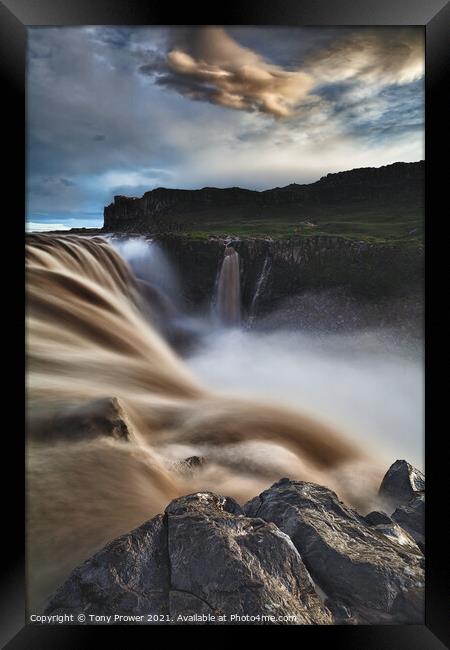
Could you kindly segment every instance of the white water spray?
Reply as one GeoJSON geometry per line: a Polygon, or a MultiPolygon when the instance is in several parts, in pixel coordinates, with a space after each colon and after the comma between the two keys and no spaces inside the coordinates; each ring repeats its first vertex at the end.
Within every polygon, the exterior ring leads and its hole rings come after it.
{"type": "Polygon", "coordinates": [[[249,317],[247,325],[250,329],[257,315],[261,296],[266,289],[272,266],[271,258],[268,254],[264,261],[262,269],[257,282],[254,295],[251,303],[249,317]]]}

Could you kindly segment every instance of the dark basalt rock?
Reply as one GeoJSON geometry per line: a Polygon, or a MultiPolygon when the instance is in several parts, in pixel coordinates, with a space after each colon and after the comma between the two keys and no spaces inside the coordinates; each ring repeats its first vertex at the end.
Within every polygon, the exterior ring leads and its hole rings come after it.
{"type": "Polygon", "coordinates": [[[155,613],[165,615],[169,614],[168,595],[170,584],[170,571],[167,554],[167,529],[164,515],[160,515],[128,534],[116,539],[73,571],[67,581],[51,596],[45,612],[56,614],[63,613],[110,615],[116,613],[123,615],[155,613]]]}
{"type": "Polygon", "coordinates": [[[314,484],[283,479],[248,503],[243,509],[248,516],[261,518],[274,523],[292,539],[314,581],[325,593],[329,600],[345,606],[350,611],[349,622],[372,624],[387,623],[422,623],[424,615],[424,557],[413,543],[406,545],[398,543],[398,539],[386,536],[386,531],[378,531],[368,525],[364,518],[341,502],[331,490],[314,484]]]}
{"type": "Polygon", "coordinates": [[[196,456],[192,456],[177,462],[175,465],[176,470],[180,473],[188,476],[192,476],[194,474],[204,466],[206,461],[204,457],[196,456]]]}
{"type": "Polygon", "coordinates": [[[228,623],[232,614],[255,616],[294,616],[299,624],[326,624],[332,622],[332,617],[317,595],[300,556],[289,538],[273,524],[243,516],[239,507],[234,500],[209,493],[198,493],[174,500],[167,508],[164,516],[159,515],[131,533],[115,540],[75,570],[50,599],[45,613],[78,613],[107,615],[118,611],[122,615],[159,614],[168,616],[173,623],[180,622],[179,616],[210,614],[215,616],[226,615],[228,623]]]}
{"type": "Polygon", "coordinates": [[[392,518],[385,513],[381,511],[373,511],[364,517],[364,519],[369,526],[385,525],[389,525],[394,523],[392,518]]]}
{"type": "Polygon", "coordinates": [[[397,460],[389,469],[384,477],[380,487],[379,494],[382,500],[394,510],[397,506],[405,505],[413,498],[419,495],[425,491],[425,478],[422,472],[421,472],[404,460],[397,460]]]}
{"type": "Polygon", "coordinates": [[[413,551],[421,550],[423,552],[422,546],[418,544],[416,539],[403,527],[397,523],[393,518],[388,516],[386,513],[378,511],[374,511],[364,517],[365,522],[375,531],[384,534],[390,539],[397,542],[401,545],[410,546],[413,551]]]}
{"type": "Polygon", "coordinates": [[[120,440],[129,440],[133,435],[133,428],[123,407],[117,397],[106,397],[93,400],[74,406],[66,407],[55,413],[53,417],[47,418],[40,423],[32,432],[33,438],[47,441],[61,439],[72,441],[83,439],[91,439],[103,436],[111,437],[120,440]]]}
{"type": "Polygon", "coordinates": [[[300,557],[289,539],[274,526],[257,519],[234,515],[235,504],[226,499],[209,493],[193,495],[176,500],[170,504],[166,511],[168,518],[168,547],[171,566],[171,585],[176,591],[194,594],[204,602],[208,603],[212,610],[226,614],[255,615],[295,615],[298,623],[331,623],[331,618],[318,597],[300,557]]]}
{"type": "Polygon", "coordinates": [[[420,547],[412,536],[402,527],[393,521],[391,524],[380,524],[371,527],[373,531],[385,535],[390,540],[404,547],[406,547],[414,553],[421,553],[422,551],[420,547]]]}
{"type": "Polygon", "coordinates": [[[344,604],[338,600],[334,600],[327,598],[324,604],[329,609],[333,616],[335,624],[342,624],[340,625],[349,624],[356,624],[357,622],[352,615],[351,610],[344,604]]]}
{"type": "Polygon", "coordinates": [[[391,518],[398,523],[404,530],[408,532],[424,553],[425,551],[425,494],[420,494],[412,499],[406,504],[396,509],[391,518]]]}
{"type": "MultiPolygon", "coordinates": [[[[266,617],[252,623],[297,624],[422,624],[424,619],[424,582],[423,529],[424,495],[422,491],[406,504],[397,508],[391,518],[384,512],[372,512],[364,517],[340,501],[333,491],[318,485],[284,478],[242,507],[234,499],[207,492],[188,495],[172,501],[165,512],[130,533],[115,540],[72,572],[68,579],[49,599],[45,614],[66,614],[143,616],[143,620],[130,622],[219,624],[245,622],[247,617],[266,617]],[[233,615],[244,616],[242,621],[233,620],[233,615]],[[161,617],[148,621],[148,614],[161,617]]],[[[182,461],[186,467],[194,471],[202,466],[202,457],[191,457],[182,461]]],[[[421,486],[421,474],[408,468],[413,487],[421,486]]]]}
{"type": "MultiPolygon", "coordinates": [[[[332,235],[294,236],[287,239],[272,239],[268,237],[232,239],[232,245],[239,255],[242,308],[246,314],[250,311],[263,315],[284,304],[285,299],[295,296],[302,296],[307,292],[328,294],[330,299],[324,301],[323,309],[346,307],[348,313],[354,311],[355,305],[362,303],[360,317],[379,322],[383,319],[395,318],[395,314],[387,315],[386,301],[402,299],[406,296],[419,294],[423,277],[423,256],[417,249],[402,249],[390,244],[369,244],[332,235]],[[252,304],[257,286],[261,281],[263,287],[256,305],[252,304]],[[367,300],[380,304],[380,314],[374,307],[370,310],[364,306],[367,300]]],[[[186,304],[198,307],[209,305],[214,294],[216,278],[221,265],[228,240],[224,237],[199,240],[184,236],[168,235],[156,235],[157,241],[182,279],[182,295],[186,304]]],[[[415,299],[407,300],[410,312],[415,299]]],[[[311,307],[306,300],[305,310],[311,307]]]]}

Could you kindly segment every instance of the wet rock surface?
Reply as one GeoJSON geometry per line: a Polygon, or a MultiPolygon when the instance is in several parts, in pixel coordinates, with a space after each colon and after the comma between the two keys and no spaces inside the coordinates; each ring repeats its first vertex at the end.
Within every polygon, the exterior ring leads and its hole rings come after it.
{"type": "Polygon", "coordinates": [[[331,623],[331,618],[318,597],[302,561],[291,541],[273,524],[239,515],[240,509],[234,501],[207,493],[190,496],[176,500],[166,510],[168,518],[168,550],[171,566],[171,589],[181,593],[193,594],[217,613],[247,615],[296,616],[296,623],[331,623]]]}
{"type": "Polygon", "coordinates": [[[386,525],[390,525],[394,523],[392,518],[384,512],[380,511],[373,511],[364,517],[364,519],[369,526],[386,525]]]}
{"type": "Polygon", "coordinates": [[[199,240],[184,236],[157,235],[156,239],[183,281],[182,293],[186,304],[195,307],[209,305],[214,294],[216,278],[221,266],[226,246],[230,244],[239,253],[242,308],[245,315],[256,315],[261,318],[275,310],[282,312],[276,318],[288,324],[299,317],[303,326],[325,319],[324,309],[333,311],[333,317],[341,315],[347,326],[356,318],[356,324],[401,320],[400,314],[408,315],[412,309],[414,320],[419,319],[422,311],[423,254],[419,248],[403,249],[391,244],[371,244],[330,235],[298,236],[278,240],[270,237],[237,238],[215,237],[199,240]],[[263,288],[255,305],[255,295],[260,282],[263,288]],[[388,309],[393,300],[396,309],[388,309]]]}
{"type": "Polygon", "coordinates": [[[391,506],[395,507],[405,505],[414,498],[425,492],[425,478],[422,472],[416,469],[405,460],[397,460],[389,469],[385,475],[381,484],[379,492],[381,499],[391,506]]]}
{"type": "Polygon", "coordinates": [[[209,493],[198,493],[172,501],[164,516],[160,515],[129,534],[115,540],[73,572],[67,581],[51,598],[46,609],[47,614],[68,613],[106,615],[117,612],[123,615],[160,615],[165,623],[184,623],[186,617],[203,615],[225,616],[230,623],[232,615],[290,617],[298,624],[327,624],[332,622],[332,617],[317,595],[303,562],[290,539],[273,524],[243,516],[240,508],[234,500],[209,493]]]}
{"type": "Polygon", "coordinates": [[[102,436],[111,437],[118,440],[130,440],[134,434],[132,425],[120,401],[115,397],[106,397],[93,400],[74,406],[66,407],[59,410],[52,417],[45,419],[33,433],[33,437],[39,440],[67,440],[74,441],[84,439],[92,439],[102,436]]]}
{"type": "MultiPolygon", "coordinates": [[[[164,513],[114,541],[73,571],[67,580],[49,599],[45,614],[78,613],[102,615],[142,616],[141,623],[264,624],[421,624],[424,619],[424,555],[416,544],[424,503],[423,493],[397,509],[392,516],[376,511],[364,517],[346,505],[328,488],[311,483],[282,479],[241,507],[234,499],[203,491],[176,499],[169,504],[164,513]],[[159,620],[147,620],[149,614],[159,616],[159,620]]],[[[196,466],[201,460],[189,458],[183,462],[196,466]]]]}
{"type": "Polygon", "coordinates": [[[45,613],[60,614],[58,613],[90,614],[105,616],[117,613],[125,615],[154,612],[163,615],[168,613],[169,568],[166,548],[167,532],[163,515],[159,515],[134,531],[111,542],[103,549],[74,570],[66,582],[51,596],[45,613]]]}
{"type": "Polygon", "coordinates": [[[373,624],[378,623],[419,623],[423,621],[424,557],[414,542],[397,530],[369,526],[363,517],[340,501],[331,490],[314,484],[283,479],[245,505],[244,509],[247,515],[273,522],[292,539],[313,579],[325,593],[330,601],[340,610],[344,607],[349,611],[349,622],[373,624]]]}
{"type": "Polygon", "coordinates": [[[412,499],[406,504],[397,508],[392,515],[392,519],[398,523],[404,530],[408,532],[422,550],[425,553],[425,494],[421,494],[412,499]]]}

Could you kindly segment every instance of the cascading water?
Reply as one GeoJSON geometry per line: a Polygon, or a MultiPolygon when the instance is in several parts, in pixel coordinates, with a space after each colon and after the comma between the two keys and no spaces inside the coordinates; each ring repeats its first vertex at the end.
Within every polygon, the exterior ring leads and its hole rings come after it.
{"type": "Polygon", "coordinates": [[[165,294],[172,302],[177,303],[180,292],[180,282],[172,266],[161,248],[156,241],[143,237],[124,237],[110,236],[105,237],[109,242],[127,262],[138,279],[149,283],[165,294]]]}
{"type": "MultiPolygon", "coordinates": [[[[354,444],[327,422],[296,410],[209,390],[201,385],[160,336],[143,308],[139,283],[126,262],[105,239],[70,236],[31,235],[27,240],[27,397],[28,428],[27,461],[28,590],[30,606],[35,607],[82,561],[113,539],[163,511],[166,504],[177,495],[212,489],[244,502],[283,475],[328,485],[347,498],[347,468],[363,462],[366,474],[374,463],[354,444]],[[82,437],[83,420],[76,420],[79,436],[64,428],[55,444],[54,424],[61,413],[81,413],[104,399],[117,399],[129,423],[130,439],[118,440],[105,433],[94,438],[82,437]],[[205,458],[204,467],[191,477],[179,471],[179,461],[194,455],[205,458]]],[[[240,315],[239,258],[235,250],[227,248],[219,279],[218,304],[224,320],[237,323],[240,315]]],[[[378,471],[373,483],[378,485],[381,475],[378,471]]]]}
{"type": "Polygon", "coordinates": [[[128,237],[118,236],[107,236],[105,238],[127,263],[135,275],[138,287],[150,311],[149,316],[152,324],[179,353],[185,354],[194,347],[203,329],[203,325],[199,320],[189,316],[183,312],[183,303],[179,277],[157,241],[141,236],[128,237]]]}
{"type": "Polygon", "coordinates": [[[251,303],[250,310],[249,318],[247,323],[247,327],[251,327],[257,315],[260,298],[267,286],[268,281],[270,274],[272,264],[271,259],[269,255],[267,255],[264,261],[262,269],[257,282],[254,295],[251,303]]]}
{"type": "Polygon", "coordinates": [[[239,263],[239,256],[236,250],[229,245],[225,250],[224,257],[219,275],[217,287],[216,308],[217,315],[222,323],[228,325],[239,325],[241,320],[240,272],[239,263]]]}

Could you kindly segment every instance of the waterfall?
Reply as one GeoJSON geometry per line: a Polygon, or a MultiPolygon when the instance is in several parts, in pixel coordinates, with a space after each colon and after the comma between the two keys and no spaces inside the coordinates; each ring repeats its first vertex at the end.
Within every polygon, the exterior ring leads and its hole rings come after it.
{"type": "MultiPolygon", "coordinates": [[[[364,476],[374,464],[347,438],[322,419],[318,408],[316,419],[307,409],[303,412],[263,400],[244,398],[204,387],[165,342],[143,308],[139,284],[130,266],[104,238],[46,235],[27,236],[27,540],[28,600],[30,608],[38,608],[78,565],[113,539],[157,515],[177,496],[211,490],[232,496],[242,504],[283,476],[327,485],[349,500],[352,493],[346,474],[349,464],[365,461],[364,476]],[[191,477],[179,471],[179,462],[192,455],[206,458],[205,468],[191,477]],[[127,431],[127,439],[114,437],[111,427],[127,431]]],[[[227,248],[218,280],[218,308],[226,322],[239,322],[239,256],[233,248],[227,248]]],[[[283,374],[283,366],[274,365],[271,375],[283,374]]],[[[257,355],[247,366],[259,368],[257,355]]],[[[381,478],[378,474],[374,483],[378,487],[381,478]]]]}
{"type": "Polygon", "coordinates": [[[145,237],[116,237],[112,236],[107,238],[110,243],[128,263],[137,278],[151,284],[167,296],[172,302],[177,303],[180,295],[180,281],[173,267],[165,254],[157,242],[145,237]]]}
{"type": "Polygon", "coordinates": [[[216,303],[216,311],[222,323],[229,325],[240,325],[241,315],[240,280],[239,256],[236,250],[229,245],[225,250],[224,257],[218,279],[216,303]]]}
{"type": "Polygon", "coordinates": [[[258,305],[260,297],[267,286],[267,282],[270,274],[271,266],[271,260],[269,254],[265,258],[261,272],[257,281],[254,295],[251,303],[249,317],[247,327],[251,327],[255,318],[256,318],[258,305]]]}

